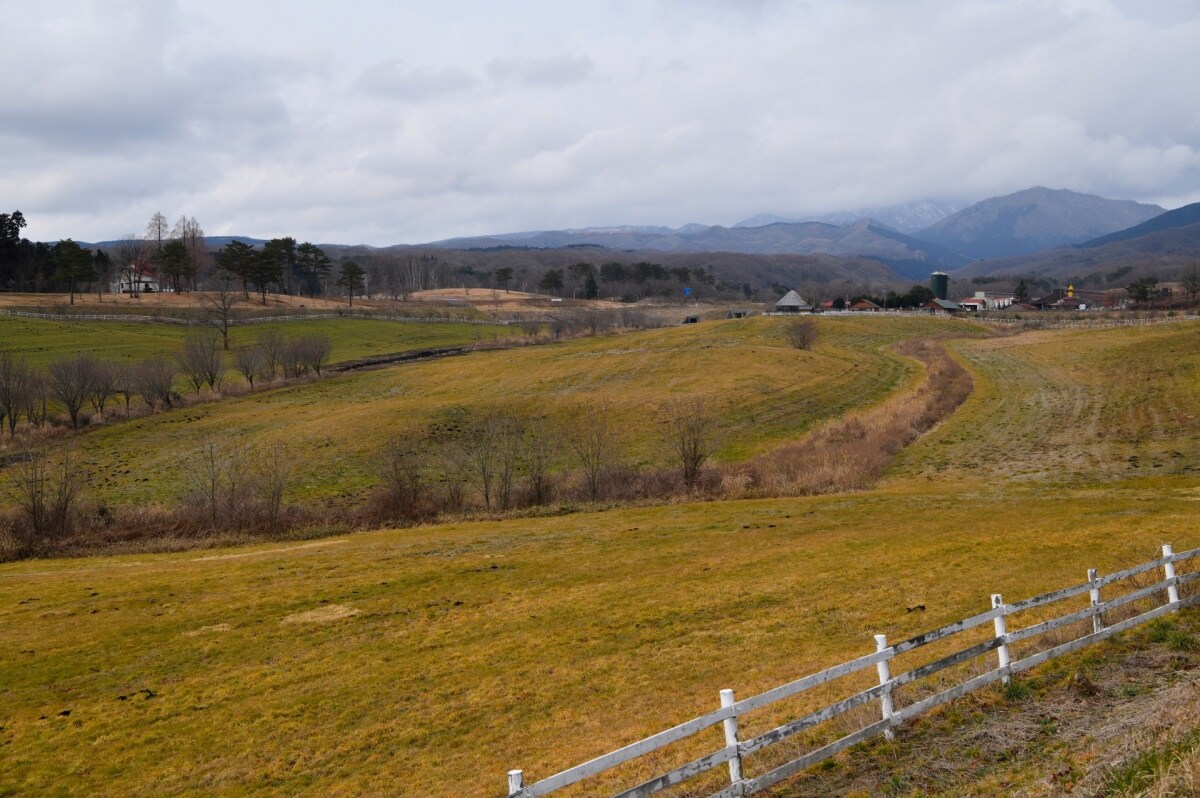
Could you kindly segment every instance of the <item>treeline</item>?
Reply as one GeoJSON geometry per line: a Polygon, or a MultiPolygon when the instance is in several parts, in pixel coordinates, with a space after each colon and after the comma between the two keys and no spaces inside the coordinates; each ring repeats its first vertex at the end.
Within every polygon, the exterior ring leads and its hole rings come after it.
{"type": "Polygon", "coordinates": [[[651,297],[691,298],[753,301],[778,299],[780,286],[799,288],[806,297],[845,296],[855,292],[874,293],[873,286],[893,284],[895,278],[883,264],[867,259],[812,255],[754,255],[727,253],[661,253],[648,260],[645,253],[624,253],[587,247],[546,250],[505,249],[492,251],[399,247],[382,250],[348,247],[328,252],[314,244],[283,236],[257,245],[236,240],[214,251],[208,246],[203,229],[194,217],[181,216],[172,226],[161,212],[153,215],[143,233],[127,233],[114,243],[91,250],[65,241],[55,245],[31,242],[20,236],[26,220],[19,211],[0,215],[0,290],[73,293],[89,286],[98,293],[119,292],[212,290],[227,281],[239,287],[245,299],[253,291],[263,303],[269,294],[384,298],[403,301],[418,291],[443,288],[485,288],[547,293],[570,298],[610,298],[630,302],[651,297]]]}

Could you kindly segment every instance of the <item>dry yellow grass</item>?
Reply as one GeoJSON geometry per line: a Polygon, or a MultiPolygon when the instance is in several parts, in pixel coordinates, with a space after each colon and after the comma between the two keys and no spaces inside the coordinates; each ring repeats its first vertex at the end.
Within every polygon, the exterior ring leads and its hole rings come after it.
{"type": "Polygon", "coordinates": [[[390,436],[419,436],[437,425],[452,434],[465,420],[489,408],[507,408],[521,415],[545,415],[562,425],[599,404],[608,403],[625,434],[628,458],[635,464],[664,462],[654,409],[673,396],[700,396],[720,418],[723,437],[722,459],[735,461],[797,436],[821,420],[875,402],[905,384],[916,374],[911,364],[885,350],[888,343],[925,332],[953,330],[963,325],[918,319],[879,323],[874,320],[838,319],[822,325],[826,336],[813,352],[800,352],[785,345],[772,320],[759,318],[625,334],[508,351],[496,351],[336,377],[100,427],[76,439],[77,461],[87,470],[93,498],[122,505],[174,499],[183,486],[183,468],[206,439],[226,437],[263,449],[282,444],[296,463],[292,500],[357,501],[374,483],[378,454],[390,436]]]}
{"type": "MultiPolygon", "coordinates": [[[[1129,454],[1147,457],[1171,438],[1190,442],[1196,428],[1183,409],[1196,390],[1191,324],[1171,328],[955,344],[980,386],[961,411],[906,451],[884,486],[833,496],[678,505],[357,534],[325,545],[286,543],[220,552],[23,562],[0,566],[1,670],[0,795],[357,795],[502,796],[505,770],[520,766],[534,780],[714,707],[720,687],[748,695],[872,649],[873,632],[899,638],[981,611],[994,591],[1014,600],[1081,580],[1088,567],[1109,571],[1149,558],[1165,540],[1182,550],[1200,545],[1194,521],[1200,485],[1191,469],[1128,468],[1129,454]],[[1054,438],[1058,446],[1036,444],[1049,419],[1072,419],[1080,430],[1112,413],[1124,434],[1054,438]],[[361,611],[319,623],[283,623],[283,619],[336,606],[361,611]],[[1134,356],[1157,392],[1124,380],[1117,367],[1134,356]],[[1062,468],[1061,448],[1070,446],[1076,467],[1062,468]],[[1070,360],[1067,346],[1088,356],[1070,360]]],[[[563,346],[569,357],[539,375],[567,395],[577,386],[646,398],[733,378],[719,342],[734,327],[699,325],[700,329],[613,340],[629,352],[563,346]],[[685,335],[672,358],[652,358],[654,335],[685,335]],[[570,363],[611,363],[619,369],[570,368],[570,363]]],[[[535,368],[514,375],[499,353],[474,360],[490,385],[523,389],[535,368]]],[[[887,344],[881,328],[855,327],[825,357],[887,344]]],[[[290,395],[295,419],[320,410],[319,393],[290,395]]],[[[430,380],[429,395],[459,401],[463,392],[430,380]]]]}

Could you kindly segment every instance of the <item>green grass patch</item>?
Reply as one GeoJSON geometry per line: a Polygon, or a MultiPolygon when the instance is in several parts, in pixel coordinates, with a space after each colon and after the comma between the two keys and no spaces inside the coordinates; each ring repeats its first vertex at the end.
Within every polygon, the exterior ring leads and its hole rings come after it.
{"type": "MultiPolygon", "coordinates": [[[[117,362],[134,362],[158,356],[173,357],[180,348],[187,329],[184,325],[152,322],[58,321],[0,316],[0,351],[11,351],[26,357],[31,363],[42,365],[52,360],[82,353],[117,362]]],[[[272,329],[287,335],[325,334],[333,341],[333,361],[337,362],[407,350],[456,345],[520,334],[519,330],[498,325],[484,325],[450,322],[402,322],[368,319],[330,318],[240,325],[233,327],[230,334],[231,348],[252,343],[263,330],[272,329]]]]}

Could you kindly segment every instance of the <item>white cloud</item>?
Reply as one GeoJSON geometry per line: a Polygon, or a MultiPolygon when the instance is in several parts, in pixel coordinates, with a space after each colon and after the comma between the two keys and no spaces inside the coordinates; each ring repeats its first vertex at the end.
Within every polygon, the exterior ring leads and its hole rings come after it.
{"type": "Polygon", "coordinates": [[[0,68],[24,79],[0,84],[0,198],[26,213],[31,237],[101,239],[142,227],[151,212],[195,215],[209,231],[384,244],[508,230],[623,223],[731,223],[758,212],[801,213],[880,205],[932,196],[974,199],[1039,184],[1148,200],[1200,197],[1200,127],[1189,79],[1200,70],[1200,20],[1192,2],[1145,4],[1130,0],[814,1],[685,0],[496,4],[467,0],[439,4],[297,1],[286,16],[256,4],[209,1],[56,3],[15,0],[0,35],[0,68]]]}

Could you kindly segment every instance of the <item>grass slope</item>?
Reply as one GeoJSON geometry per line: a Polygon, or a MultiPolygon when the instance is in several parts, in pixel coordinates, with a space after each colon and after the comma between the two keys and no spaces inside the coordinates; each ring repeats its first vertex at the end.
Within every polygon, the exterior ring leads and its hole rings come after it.
{"type": "Polygon", "coordinates": [[[361,493],[375,483],[375,460],[385,441],[392,435],[417,435],[436,425],[452,431],[485,408],[504,407],[529,415],[548,415],[564,422],[588,405],[608,402],[629,439],[629,456],[637,462],[663,462],[654,408],[674,396],[701,396],[720,417],[726,443],[721,457],[738,459],[795,436],[823,419],[872,403],[901,386],[914,375],[914,364],[885,350],[888,344],[915,335],[971,329],[958,323],[925,319],[875,320],[839,319],[822,322],[823,338],[814,351],[800,352],[786,345],[774,320],[763,318],[694,325],[506,351],[492,351],[364,373],[348,374],[96,428],[75,441],[79,463],[87,468],[93,497],[119,503],[170,499],[179,493],[187,461],[209,437],[231,437],[255,446],[285,445],[297,462],[293,500],[336,499],[361,493]]]}
{"type": "Polygon", "coordinates": [[[521,766],[535,779],[712,708],[722,686],[747,695],[872,649],[871,633],[904,636],[982,610],[993,591],[1017,598],[1077,581],[1089,566],[1110,570],[1151,556],[1158,541],[1172,539],[1180,549],[1200,543],[1187,521],[1194,517],[1195,486],[1178,478],[1135,484],[1097,496],[1068,491],[1041,500],[1034,492],[973,497],[968,531],[964,504],[935,492],[716,503],[360,534],[348,538],[218,552],[23,563],[0,566],[0,638],[6,641],[0,676],[5,692],[0,748],[0,795],[244,795],[344,794],[501,795],[504,770],[521,766]],[[904,611],[918,602],[929,608],[924,614],[904,611]]]}

